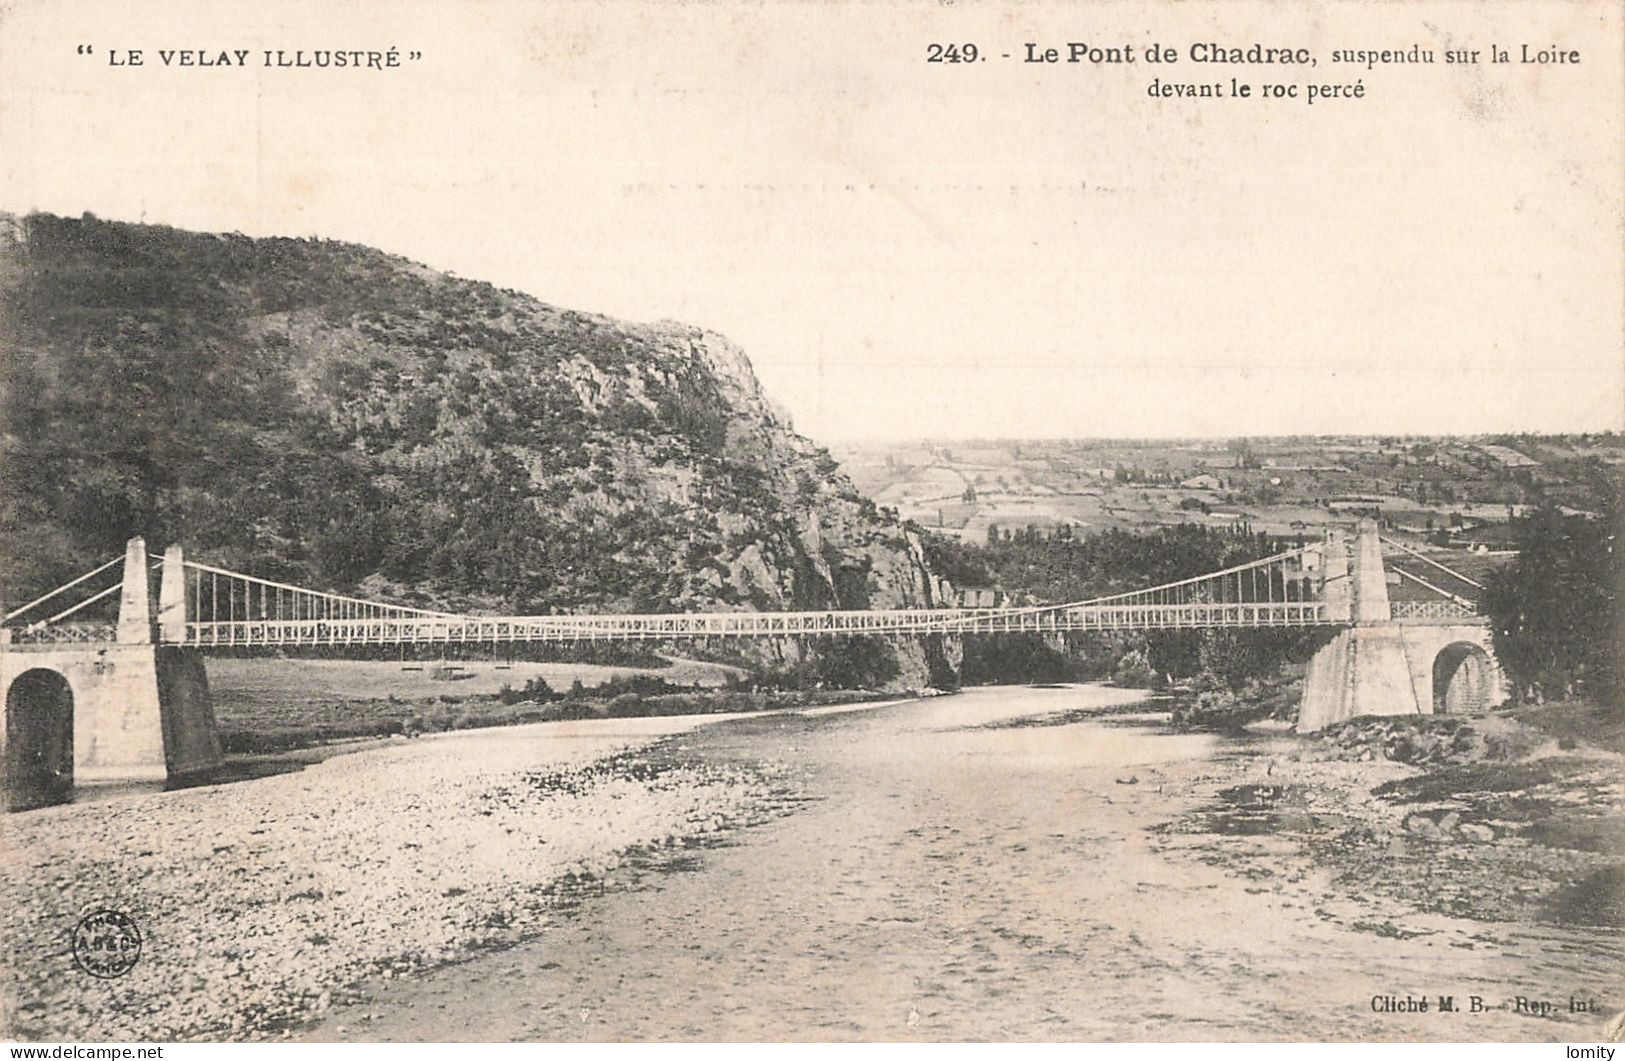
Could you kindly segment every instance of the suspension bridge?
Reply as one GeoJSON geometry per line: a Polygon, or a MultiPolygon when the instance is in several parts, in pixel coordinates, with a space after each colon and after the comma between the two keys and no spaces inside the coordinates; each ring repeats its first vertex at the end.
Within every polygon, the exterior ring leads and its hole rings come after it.
{"type": "Polygon", "coordinates": [[[1372,521],[1364,521],[1353,536],[1337,533],[1303,547],[1163,585],[1071,603],[1017,607],[507,616],[467,615],[413,607],[306,588],[189,559],[177,544],[155,559],[140,538],[130,540],[124,554],[7,613],[0,629],[0,686],[6,690],[5,748],[9,775],[47,759],[79,781],[173,778],[206,772],[220,763],[203,657],[326,647],[816,638],[840,636],[910,637],[1204,629],[1333,628],[1337,633],[1311,664],[1299,728],[1313,729],[1353,715],[1473,709],[1495,701],[1502,686],[1485,626],[1466,590],[1477,582],[1399,543],[1380,538],[1372,521]],[[1392,568],[1400,580],[1423,588],[1421,599],[1390,600],[1384,546],[1428,567],[1392,568]]]}

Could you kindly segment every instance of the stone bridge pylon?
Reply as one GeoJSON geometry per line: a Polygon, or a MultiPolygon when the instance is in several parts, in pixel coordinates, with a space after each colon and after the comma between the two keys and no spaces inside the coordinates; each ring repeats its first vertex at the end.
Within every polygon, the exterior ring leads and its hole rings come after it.
{"type": "Polygon", "coordinates": [[[1370,519],[1361,521],[1349,553],[1334,549],[1327,552],[1327,597],[1333,616],[1346,617],[1349,624],[1313,657],[1308,669],[1297,728],[1299,732],[1313,732],[1354,717],[1370,715],[1418,715],[1480,712],[1503,702],[1507,694],[1504,676],[1495,657],[1489,622],[1462,616],[1454,620],[1399,612],[1390,600],[1377,525],[1370,519]]]}
{"type": "MultiPolygon", "coordinates": [[[[0,690],[4,690],[5,724],[1,746],[8,790],[39,790],[85,783],[180,780],[209,773],[222,763],[203,657],[193,648],[159,643],[151,602],[151,566],[144,541],[138,537],[127,543],[117,623],[110,638],[92,642],[17,642],[7,634],[0,646],[0,690]]],[[[179,613],[183,607],[176,579],[181,565],[166,563],[160,586],[161,612],[179,613]]]]}

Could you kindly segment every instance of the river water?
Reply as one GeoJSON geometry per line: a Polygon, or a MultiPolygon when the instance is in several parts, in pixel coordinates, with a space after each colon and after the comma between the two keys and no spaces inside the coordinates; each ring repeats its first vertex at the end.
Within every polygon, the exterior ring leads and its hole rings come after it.
{"type": "Polygon", "coordinates": [[[1619,956],[1617,939],[1600,944],[1574,929],[1486,925],[1394,908],[1391,901],[1341,893],[1296,841],[1266,834],[1217,836],[1166,827],[1205,805],[1256,749],[1243,742],[1157,731],[1132,692],[1095,687],[1000,688],[867,710],[764,716],[705,727],[667,740],[661,754],[737,764],[770,764],[799,796],[796,810],[726,835],[720,844],[636,861],[532,940],[412,979],[367,984],[365,1001],[335,1010],[303,1035],[312,1040],[1152,1039],[1477,1040],[1572,1038],[1595,1034],[1596,1019],[1535,1018],[1511,1008],[1439,1014],[1436,997],[1448,992],[1463,1011],[1475,993],[1492,1008],[1519,993],[1560,1002],[1597,979],[1589,964],[1619,956]],[[1392,1005],[1426,997],[1430,1012],[1380,1012],[1392,1005]]]}

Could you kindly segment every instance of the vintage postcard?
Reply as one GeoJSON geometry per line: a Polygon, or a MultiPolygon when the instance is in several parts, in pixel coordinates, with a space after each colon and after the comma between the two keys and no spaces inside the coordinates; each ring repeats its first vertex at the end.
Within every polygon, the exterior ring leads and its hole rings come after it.
{"type": "Polygon", "coordinates": [[[6,811],[0,818],[0,1035],[15,1049],[251,1042],[992,1041],[1565,1043],[1566,1057],[1612,1061],[1625,1009],[1625,509],[1625,13],[1616,1],[614,0],[264,0],[0,0],[0,683],[6,811]]]}

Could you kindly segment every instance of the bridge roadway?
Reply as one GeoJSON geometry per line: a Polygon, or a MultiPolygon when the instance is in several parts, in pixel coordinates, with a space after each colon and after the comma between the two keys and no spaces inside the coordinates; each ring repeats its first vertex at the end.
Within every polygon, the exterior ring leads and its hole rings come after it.
{"type": "MultiPolygon", "coordinates": [[[[1349,622],[1324,601],[1294,602],[1093,605],[1015,609],[928,609],[875,611],[683,613],[628,615],[381,617],[187,622],[184,640],[159,639],[159,643],[204,648],[461,643],[561,642],[703,638],[757,638],[856,635],[944,635],[1323,626],[1344,626],[1349,622]]],[[[112,643],[116,638],[112,624],[67,623],[19,633],[14,644],[112,643]]],[[[1394,602],[1393,617],[1398,624],[1478,622],[1470,609],[1448,601],[1394,602]]]]}
{"type": "Polygon", "coordinates": [[[755,612],[484,617],[468,616],[290,620],[249,620],[187,623],[185,645],[199,648],[260,646],[544,642],[705,638],[769,638],[801,636],[963,634],[1079,631],[1281,627],[1344,624],[1347,620],[1332,616],[1324,601],[1161,604],[1100,604],[1083,606],[1009,609],[924,609],[881,611],[755,612]]]}

